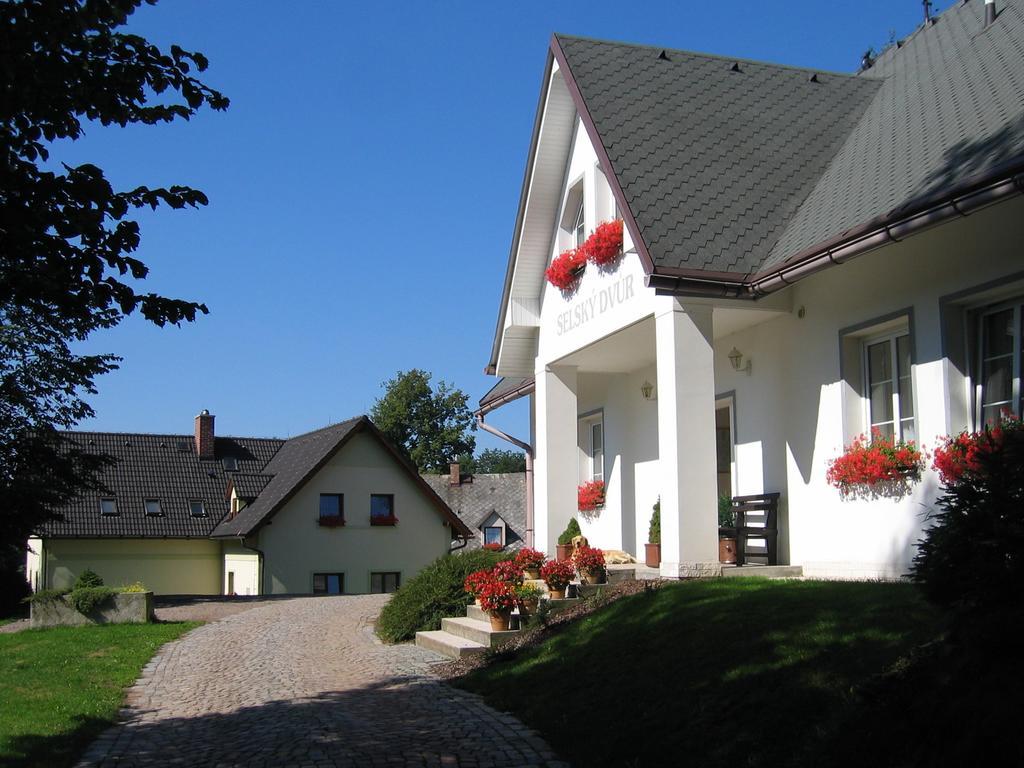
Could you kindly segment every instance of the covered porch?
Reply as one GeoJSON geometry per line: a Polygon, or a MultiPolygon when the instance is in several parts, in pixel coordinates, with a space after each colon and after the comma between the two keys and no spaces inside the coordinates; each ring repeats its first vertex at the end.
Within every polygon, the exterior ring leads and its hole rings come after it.
{"type": "Polygon", "coordinates": [[[737,377],[749,378],[749,360],[729,360],[728,335],[779,315],[785,308],[712,307],[711,303],[685,303],[670,297],[656,297],[656,312],[544,366],[535,373],[535,397],[537,545],[551,552],[571,517],[576,517],[592,546],[626,551],[642,562],[654,506],[660,503],[661,551],[659,575],[669,578],[716,575],[723,571],[719,540],[729,526],[727,511],[740,512],[740,535],[746,564],[774,565],[788,561],[770,530],[762,538],[752,534],[751,529],[782,526],[776,494],[772,515],[760,514],[739,496],[784,492],[783,488],[765,488],[757,462],[763,449],[737,451],[737,377]],[[578,487],[591,481],[604,483],[604,505],[592,511],[577,510],[578,487]],[[747,465],[741,478],[737,458],[742,454],[747,465]]]}

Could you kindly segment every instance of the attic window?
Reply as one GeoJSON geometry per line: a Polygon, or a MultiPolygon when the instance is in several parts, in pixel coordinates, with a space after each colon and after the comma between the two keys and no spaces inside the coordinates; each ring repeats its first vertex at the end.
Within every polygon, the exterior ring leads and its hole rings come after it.
{"type": "Polygon", "coordinates": [[[119,515],[116,499],[112,498],[102,498],[100,501],[100,511],[102,516],[115,516],[119,515]]]}
{"type": "Polygon", "coordinates": [[[190,516],[195,517],[206,517],[207,515],[203,500],[191,500],[189,503],[190,516]]]}
{"type": "Polygon", "coordinates": [[[144,507],[146,516],[157,517],[163,516],[160,499],[144,499],[144,507]]]}
{"type": "Polygon", "coordinates": [[[227,456],[222,459],[222,466],[225,471],[238,471],[238,461],[236,457],[231,456],[227,456]]]}
{"type": "Polygon", "coordinates": [[[583,181],[581,177],[568,191],[564,205],[560,227],[562,231],[560,249],[575,248],[581,246],[586,239],[584,196],[583,181]]]}

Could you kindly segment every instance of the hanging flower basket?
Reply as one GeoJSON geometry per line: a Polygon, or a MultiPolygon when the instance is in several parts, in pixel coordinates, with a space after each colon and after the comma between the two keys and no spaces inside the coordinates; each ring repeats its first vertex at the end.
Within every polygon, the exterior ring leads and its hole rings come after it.
{"type": "Polygon", "coordinates": [[[622,254],[623,242],[623,223],[620,219],[601,223],[585,242],[583,248],[586,252],[588,260],[598,266],[604,266],[613,262],[622,254]]]}
{"type": "Polygon", "coordinates": [[[857,437],[841,456],[831,462],[827,471],[827,481],[844,495],[851,495],[862,489],[889,482],[904,483],[917,481],[924,466],[924,457],[913,441],[894,441],[874,429],[870,442],[864,434],[857,437]]]}
{"type": "Polygon", "coordinates": [[[551,284],[563,291],[569,291],[577,282],[579,277],[586,265],[587,259],[585,249],[581,248],[564,251],[553,259],[545,274],[551,284]]]}
{"type": "Polygon", "coordinates": [[[603,481],[597,480],[578,486],[578,511],[593,511],[604,506],[605,500],[605,485],[603,481]]]}

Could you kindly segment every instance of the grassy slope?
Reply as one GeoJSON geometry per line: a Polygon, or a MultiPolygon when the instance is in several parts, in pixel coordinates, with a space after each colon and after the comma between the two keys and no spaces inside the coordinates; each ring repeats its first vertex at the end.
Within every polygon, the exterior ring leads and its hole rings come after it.
{"type": "Polygon", "coordinates": [[[115,720],[125,690],[138,676],[142,668],[160,646],[195,627],[195,622],[139,625],[115,625],[29,630],[7,635],[0,634],[0,764],[7,766],[59,766],[71,764],[88,743],[115,720]]]}
{"type": "Polygon", "coordinates": [[[472,674],[459,684],[484,695],[493,707],[514,712],[541,733],[563,757],[579,765],[617,765],[772,766],[812,762],[821,745],[829,740],[851,708],[850,688],[887,667],[912,646],[929,639],[937,632],[938,618],[910,585],[877,583],[787,582],[746,579],[681,583],[615,603],[518,656],[472,674]]]}

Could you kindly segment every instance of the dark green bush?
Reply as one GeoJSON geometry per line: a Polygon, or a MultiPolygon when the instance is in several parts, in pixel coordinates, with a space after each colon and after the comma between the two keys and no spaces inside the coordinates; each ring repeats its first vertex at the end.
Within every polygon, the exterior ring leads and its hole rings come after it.
{"type": "Polygon", "coordinates": [[[1024,425],[1017,419],[1005,418],[999,426],[971,435],[961,435],[936,452],[936,465],[943,474],[944,493],[938,500],[939,511],[933,515],[934,525],[926,530],[913,565],[913,576],[930,599],[975,623],[977,614],[1005,613],[1009,608],[1019,613],[1024,605],[1024,425]]]}
{"type": "Polygon", "coordinates": [[[512,559],[512,553],[474,550],[442,556],[402,585],[382,611],[377,623],[377,633],[385,642],[399,642],[413,639],[417,631],[439,630],[442,618],[464,615],[471,598],[464,590],[464,579],[472,572],[493,567],[498,562],[512,559]]]}
{"type": "Polygon", "coordinates": [[[104,586],[104,581],[100,576],[90,569],[85,569],[80,575],[74,585],[74,591],[83,588],[91,588],[104,586]]]}
{"type": "Polygon", "coordinates": [[[67,598],[68,602],[75,610],[84,615],[88,614],[116,595],[117,590],[103,586],[95,586],[93,587],[79,587],[71,591],[67,598]]]}
{"type": "Polygon", "coordinates": [[[649,528],[648,543],[655,544],[661,544],[660,511],[660,498],[653,507],[653,511],[650,521],[649,528]]]}
{"type": "Polygon", "coordinates": [[[582,532],[576,519],[573,516],[568,523],[566,528],[558,538],[557,543],[561,545],[566,545],[571,544],[574,537],[581,536],[582,532]]]}
{"type": "Polygon", "coordinates": [[[47,589],[45,590],[39,590],[24,599],[24,602],[32,602],[32,603],[49,601],[61,598],[70,593],[69,589],[47,589]]]}

